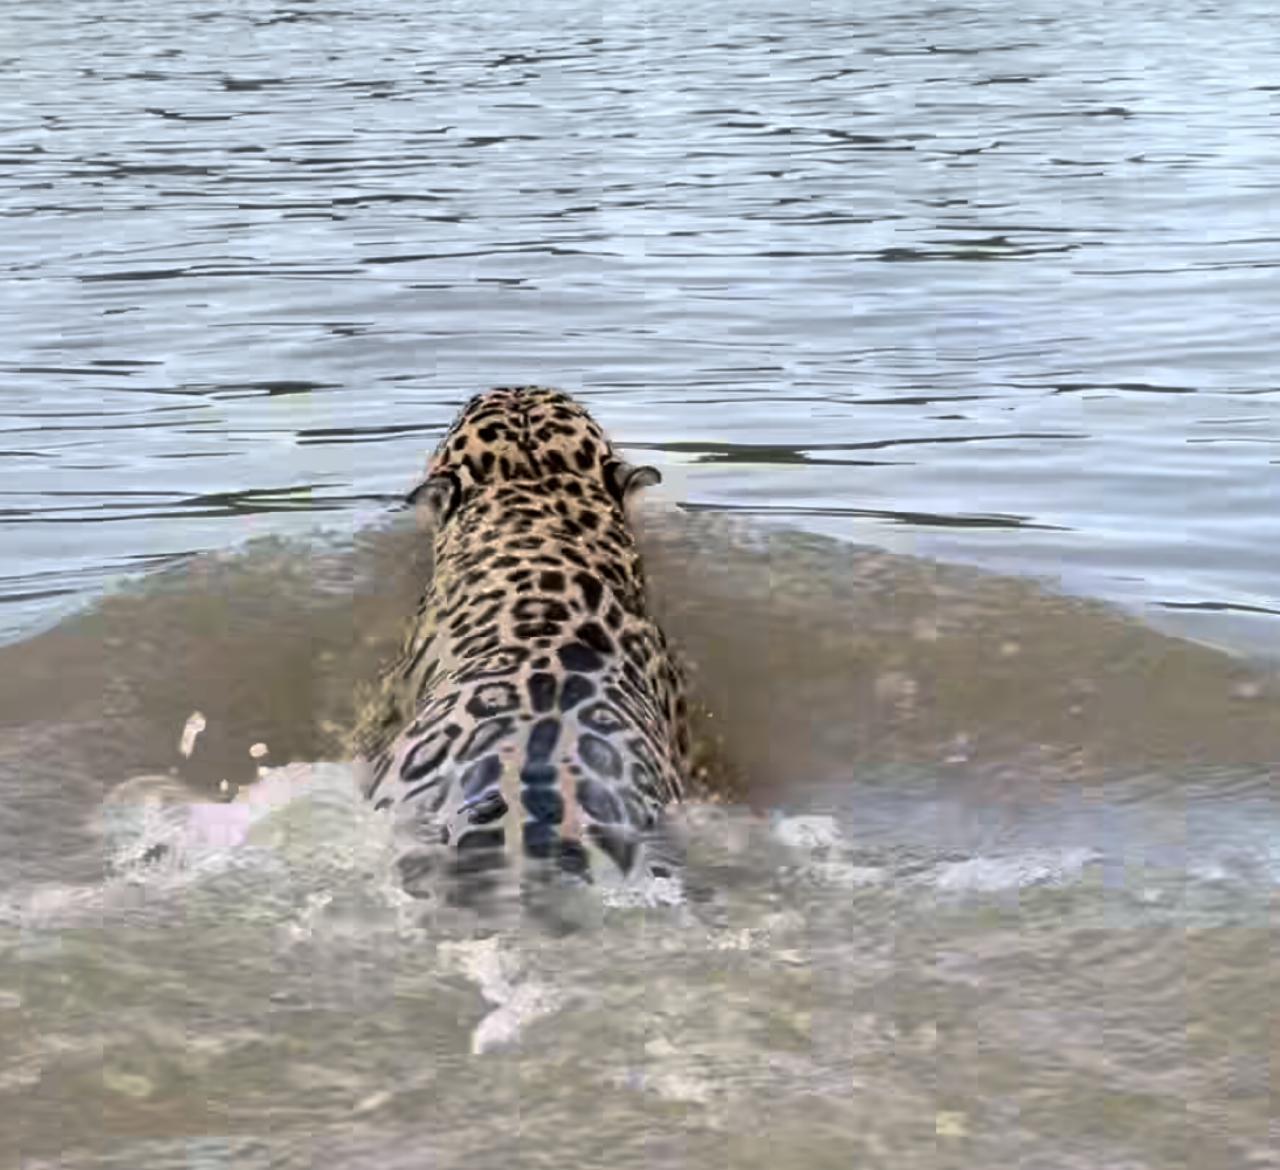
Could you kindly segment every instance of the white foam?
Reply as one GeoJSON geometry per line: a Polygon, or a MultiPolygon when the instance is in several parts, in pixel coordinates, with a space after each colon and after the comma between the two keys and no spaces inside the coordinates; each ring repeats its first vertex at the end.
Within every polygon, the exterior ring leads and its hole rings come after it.
{"type": "Polygon", "coordinates": [[[1088,866],[1101,858],[1096,851],[1084,847],[1058,851],[1034,851],[1003,857],[981,856],[937,866],[931,872],[932,883],[937,889],[948,892],[989,892],[1045,885],[1064,885],[1080,880],[1088,866]]]}
{"type": "Polygon", "coordinates": [[[785,846],[809,852],[828,851],[844,845],[844,836],[834,817],[823,815],[802,815],[776,818],[772,826],[773,835],[785,846]]]}
{"type": "Polygon", "coordinates": [[[683,884],[677,876],[646,876],[613,885],[601,885],[600,890],[601,900],[605,906],[618,909],[673,907],[685,904],[683,884]]]}
{"type": "Polygon", "coordinates": [[[504,949],[497,938],[441,944],[440,952],[447,962],[476,983],[483,998],[495,1006],[472,1031],[470,1049],[473,1055],[480,1055],[514,1043],[530,1022],[555,1012],[565,1001],[565,992],[531,979],[520,979],[516,957],[504,949]]]}
{"type": "MultiPolygon", "coordinates": [[[[1080,847],[1056,850],[1033,849],[1007,855],[980,855],[936,864],[921,871],[916,865],[897,874],[898,885],[923,885],[948,893],[986,893],[1036,886],[1069,884],[1080,880],[1088,867],[1102,858],[1094,849],[1080,847]]],[[[783,816],[775,814],[770,827],[774,839],[803,856],[801,874],[821,885],[849,889],[882,885],[896,878],[892,867],[862,864],[853,859],[845,835],[834,817],[822,815],[783,816]]]]}

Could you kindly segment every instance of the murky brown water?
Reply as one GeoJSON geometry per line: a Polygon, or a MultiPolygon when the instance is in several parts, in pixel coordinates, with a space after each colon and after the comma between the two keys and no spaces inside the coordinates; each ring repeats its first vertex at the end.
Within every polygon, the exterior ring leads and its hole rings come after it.
{"type": "Polygon", "coordinates": [[[764,3],[460,7],[365,0],[224,5],[72,2],[0,11],[0,783],[0,1167],[189,1167],[826,1166],[1229,1169],[1279,1166],[1273,1089],[1280,692],[1280,397],[1271,338],[1280,304],[1273,171],[1279,73],[1268,6],[1247,0],[1138,13],[1092,3],[773,8],[764,3]],[[392,640],[423,567],[407,519],[386,514],[461,399],[484,384],[530,379],[577,389],[624,444],[664,465],[667,493],[645,515],[645,544],[665,621],[695,664],[703,744],[731,799],[690,810],[691,893],[606,891],[565,939],[521,919],[420,918],[387,884],[383,825],[354,799],[338,754],[355,692],[392,640]],[[190,760],[176,752],[181,726],[198,709],[207,722],[190,760]],[[218,794],[254,782],[256,742],[276,769],[230,806],[218,794]],[[158,869],[133,864],[160,839],[175,849],[158,869]],[[147,802],[167,783],[186,803],[147,802]]]}
{"type": "Polygon", "coordinates": [[[390,886],[385,826],[358,802],[342,766],[292,766],[262,780],[247,843],[226,849],[230,804],[145,810],[137,783],[101,817],[101,794],[126,776],[171,770],[214,799],[219,781],[252,782],[251,742],[267,742],[273,763],[323,758],[350,716],[351,695],[410,601],[415,536],[407,522],[330,550],[273,544],[160,577],[0,654],[4,708],[21,716],[0,733],[0,766],[8,786],[0,927],[0,1094],[8,1142],[33,1166],[498,1166],[558,1153],[588,1165],[837,1165],[853,1156],[877,1165],[1274,1166],[1270,1078],[1275,894],[1280,687],[1234,659],[1019,581],[804,537],[659,512],[646,517],[646,543],[669,626],[694,658],[700,692],[715,712],[702,731],[740,786],[736,802],[690,810],[692,902],[607,893],[583,932],[559,939],[520,919],[421,918],[390,886]],[[209,723],[189,762],[177,755],[179,726],[197,708],[209,723]],[[128,862],[160,839],[178,847],[178,860],[142,871],[128,862]]]}

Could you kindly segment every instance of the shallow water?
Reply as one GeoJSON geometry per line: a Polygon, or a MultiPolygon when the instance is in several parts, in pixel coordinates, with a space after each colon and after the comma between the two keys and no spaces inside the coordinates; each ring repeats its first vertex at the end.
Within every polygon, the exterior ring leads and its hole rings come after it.
{"type": "Polygon", "coordinates": [[[810,5],[471,6],[351,0],[223,5],[71,2],[0,14],[0,874],[0,1167],[608,1166],[1254,1168],[1278,1166],[1273,1089],[1280,689],[1280,395],[1270,338],[1279,305],[1273,147],[1280,96],[1269,6],[1244,0],[1135,13],[1100,4],[810,5]],[[386,517],[459,402],[484,384],[532,379],[577,390],[633,454],[661,463],[667,480],[641,519],[656,603],[695,668],[701,745],[726,799],[690,808],[688,889],[607,890],[566,936],[505,905],[484,920],[409,906],[387,885],[384,826],[354,799],[339,752],[356,690],[392,643],[424,568],[408,517],[386,517]],[[178,737],[194,711],[206,724],[186,758],[178,737]]]}
{"type": "Polygon", "coordinates": [[[417,537],[407,520],[328,547],[268,543],[159,576],[0,654],[3,706],[27,717],[1,730],[0,1099],[7,1143],[31,1166],[500,1166],[568,1157],[583,1165],[900,1166],[1273,1167],[1271,1065],[1276,901],[1280,687],[1236,659],[1019,580],[653,508],[642,517],[646,550],[666,623],[694,661],[699,692],[714,708],[699,730],[737,795],[687,811],[691,862],[683,888],[608,889],[567,912],[567,936],[509,902],[478,916],[407,901],[391,887],[387,825],[357,799],[345,765],[293,763],[256,779],[250,744],[266,743],[269,763],[323,758],[350,717],[351,695],[411,602],[417,537]],[[180,727],[195,708],[206,718],[189,760],[178,753],[180,727]]]}

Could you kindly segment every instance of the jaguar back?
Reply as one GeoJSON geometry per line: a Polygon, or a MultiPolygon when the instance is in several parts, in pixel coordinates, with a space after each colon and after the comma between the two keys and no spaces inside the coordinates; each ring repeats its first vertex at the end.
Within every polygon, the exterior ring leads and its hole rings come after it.
{"type": "Polygon", "coordinates": [[[412,494],[433,537],[434,569],[391,675],[379,733],[372,737],[367,796],[393,813],[402,845],[398,868],[409,892],[428,894],[440,869],[472,879],[515,861],[589,881],[602,863],[624,873],[661,873],[670,864],[663,834],[664,813],[680,797],[688,765],[689,740],[683,675],[648,607],[644,577],[625,507],[632,492],[659,479],[655,469],[626,464],[584,406],[560,391],[530,387],[493,390],[470,400],[432,455],[425,480],[412,494]]]}

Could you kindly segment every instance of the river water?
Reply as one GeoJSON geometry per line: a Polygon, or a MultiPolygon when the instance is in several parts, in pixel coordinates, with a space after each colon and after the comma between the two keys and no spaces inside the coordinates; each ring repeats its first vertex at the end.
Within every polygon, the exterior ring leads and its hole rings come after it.
{"type": "Polygon", "coordinates": [[[1280,1166],[1273,1090],[1280,702],[1280,394],[1273,337],[1280,312],[1280,62],[1269,4],[1248,0],[1139,6],[976,0],[971,4],[515,3],[69,0],[0,10],[0,1114],[0,1167],[491,1167],[571,1161],[582,1166],[1247,1168],[1280,1166]],[[425,917],[387,885],[383,826],[353,799],[339,756],[354,693],[387,649],[422,577],[420,542],[395,504],[460,402],[485,385],[529,380],[578,392],[625,447],[665,472],[641,519],[657,604],[695,669],[702,745],[725,795],[689,809],[689,888],[604,891],[566,937],[514,918],[425,917]],[[176,745],[193,711],[206,723],[189,758],[176,745]]]}

